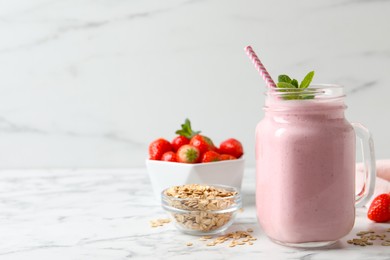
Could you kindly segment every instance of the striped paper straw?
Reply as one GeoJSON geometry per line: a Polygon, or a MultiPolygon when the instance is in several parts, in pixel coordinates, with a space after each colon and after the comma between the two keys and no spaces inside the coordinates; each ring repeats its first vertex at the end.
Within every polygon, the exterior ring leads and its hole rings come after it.
{"type": "Polygon", "coordinates": [[[256,69],[260,74],[263,78],[269,88],[276,88],[276,86],[275,82],[274,82],[264,66],[254,51],[251,46],[244,47],[247,54],[254,64],[256,69]]]}

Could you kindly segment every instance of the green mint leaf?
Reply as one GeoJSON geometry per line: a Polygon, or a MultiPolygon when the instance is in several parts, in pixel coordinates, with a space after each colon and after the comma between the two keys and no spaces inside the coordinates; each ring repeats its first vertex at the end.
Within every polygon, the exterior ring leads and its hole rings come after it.
{"type": "Polygon", "coordinates": [[[290,83],[284,82],[278,82],[277,85],[278,88],[295,88],[295,86],[290,83]]]}
{"type": "Polygon", "coordinates": [[[300,98],[301,96],[300,92],[302,91],[302,90],[298,88],[296,88],[294,87],[293,89],[289,89],[288,92],[290,93],[283,95],[282,94],[282,98],[286,100],[293,100],[302,99],[300,98]]]}
{"type": "Polygon", "coordinates": [[[297,95],[285,95],[281,97],[285,100],[294,100],[299,99],[299,96],[297,95]]]}
{"type": "Polygon", "coordinates": [[[278,82],[284,82],[289,83],[291,82],[291,78],[289,76],[282,74],[283,75],[279,75],[278,78],[278,82]]]}
{"type": "Polygon", "coordinates": [[[291,82],[292,85],[294,85],[294,87],[299,88],[299,85],[297,80],[295,79],[294,78],[291,82]]]}
{"type": "Polygon", "coordinates": [[[315,96],[313,95],[301,95],[301,99],[314,99],[315,96]]]}
{"type": "Polygon", "coordinates": [[[299,87],[300,88],[305,89],[303,88],[307,88],[310,84],[314,76],[315,72],[313,71],[312,71],[308,73],[302,81],[299,87]]]}
{"type": "Polygon", "coordinates": [[[310,85],[310,84],[314,76],[314,71],[310,71],[305,77],[299,85],[299,82],[295,79],[293,79],[288,76],[283,74],[278,77],[279,82],[277,84],[277,90],[280,92],[284,92],[286,93],[281,93],[281,98],[287,100],[295,100],[314,99],[316,95],[312,94],[311,94],[304,90],[310,85]]]}

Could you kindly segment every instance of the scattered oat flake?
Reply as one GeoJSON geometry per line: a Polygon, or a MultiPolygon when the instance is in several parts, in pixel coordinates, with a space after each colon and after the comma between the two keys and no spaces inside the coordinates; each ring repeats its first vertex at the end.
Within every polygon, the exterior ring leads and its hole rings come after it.
{"type": "Polygon", "coordinates": [[[189,242],[185,244],[188,246],[193,246],[193,243],[189,242]]]}
{"type": "MultiPolygon", "coordinates": [[[[360,231],[355,235],[360,237],[358,238],[354,238],[347,241],[348,244],[352,244],[356,246],[363,246],[361,247],[374,245],[373,241],[380,240],[384,242],[378,242],[383,246],[390,246],[390,240],[385,240],[386,236],[386,233],[376,234],[375,231],[370,230],[368,231],[360,231]]],[[[385,231],[388,232],[390,229],[389,229],[385,231]]]]}
{"type": "Polygon", "coordinates": [[[150,222],[150,226],[154,228],[157,227],[163,226],[163,225],[171,222],[171,219],[158,219],[154,220],[151,220],[150,222]]]}
{"type": "MultiPolygon", "coordinates": [[[[246,231],[237,231],[235,232],[231,232],[217,237],[213,240],[206,244],[208,246],[214,246],[216,245],[225,243],[230,241],[228,247],[235,247],[235,246],[248,244],[249,245],[253,245],[252,241],[256,240],[258,240],[246,231]]],[[[200,240],[202,241],[206,241],[205,237],[201,237],[200,240]]],[[[207,238],[212,238],[211,236],[207,236],[207,238]]]]}

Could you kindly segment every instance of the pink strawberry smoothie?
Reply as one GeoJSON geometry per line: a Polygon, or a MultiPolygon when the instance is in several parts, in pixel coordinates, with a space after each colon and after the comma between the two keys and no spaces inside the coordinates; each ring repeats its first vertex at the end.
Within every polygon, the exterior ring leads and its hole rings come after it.
{"type": "Polygon", "coordinates": [[[276,100],[272,102],[268,101],[265,108],[265,117],[258,125],[256,129],[256,201],[258,221],[266,234],[273,240],[280,243],[298,244],[316,242],[329,242],[338,240],[350,232],[354,224],[355,212],[355,136],[353,128],[344,117],[345,107],[342,98],[319,100],[276,100]]]}

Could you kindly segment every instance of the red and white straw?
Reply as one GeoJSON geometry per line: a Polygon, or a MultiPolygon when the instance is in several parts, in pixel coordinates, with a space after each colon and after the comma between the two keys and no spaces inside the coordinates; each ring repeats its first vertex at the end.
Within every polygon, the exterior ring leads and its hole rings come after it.
{"type": "Polygon", "coordinates": [[[244,47],[247,54],[254,64],[257,70],[263,78],[269,88],[276,88],[276,86],[275,82],[274,82],[264,66],[254,51],[251,46],[244,47]]]}

